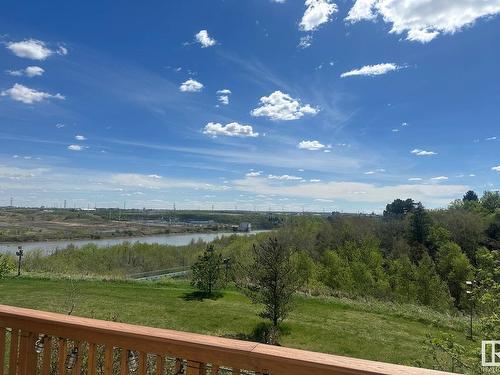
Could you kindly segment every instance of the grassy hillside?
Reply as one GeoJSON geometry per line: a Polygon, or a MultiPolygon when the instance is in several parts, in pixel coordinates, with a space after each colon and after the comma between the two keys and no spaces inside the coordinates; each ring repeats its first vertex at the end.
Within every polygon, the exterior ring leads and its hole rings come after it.
{"type": "MultiPolygon", "coordinates": [[[[220,336],[253,340],[262,321],[257,315],[259,307],[251,304],[247,298],[237,290],[231,289],[224,292],[222,297],[214,300],[200,300],[186,282],[176,281],[157,283],[143,283],[119,281],[109,281],[25,278],[8,278],[0,281],[0,303],[4,304],[66,313],[75,302],[74,315],[116,320],[124,322],[220,336]]],[[[296,308],[286,322],[281,344],[285,346],[329,353],[410,365],[423,360],[427,367],[431,365],[426,358],[422,343],[428,333],[452,333],[459,337],[462,345],[472,345],[465,339],[464,326],[462,320],[413,306],[400,306],[376,302],[370,304],[332,298],[318,298],[299,296],[296,302],[296,308]]]]}

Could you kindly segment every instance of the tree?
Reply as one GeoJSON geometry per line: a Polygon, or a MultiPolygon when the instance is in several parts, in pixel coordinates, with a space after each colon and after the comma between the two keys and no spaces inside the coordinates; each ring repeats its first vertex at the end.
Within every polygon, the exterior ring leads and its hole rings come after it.
{"type": "Polygon", "coordinates": [[[416,206],[413,212],[410,223],[410,239],[414,242],[424,245],[426,244],[430,231],[432,221],[428,213],[425,209],[423,205],[419,202],[416,206]]]}
{"type": "Polygon", "coordinates": [[[413,211],[415,204],[413,200],[409,198],[405,200],[397,199],[396,199],[391,203],[386,205],[386,208],[383,214],[385,217],[390,216],[404,216],[408,213],[413,211]]]}
{"type": "Polygon", "coordinates": [[[471,266],[469,260],[456,243],[449,242],[439,247],[437,254],[437,269],[443,280],[447,282],[451,296],[455,299],[455,303],[457,307],[462,306],[462,298],[465,286],[465,282],[469,279],[471,271],[471,266]]]}
{"type": "Polygon", "coordinates": [[[481,206],[489,212],[494,214],[495,210],[500,208],[500,192],[498,191],[492,192],[494,191],[485,191],[482,196],[481,199],[481,206]]]}
{"type": "Polygon", "coordinates": [[[211,296],[214,290],[222,286],[223,282],[223,272],[222,268],[223,262],[222,254],[216,252],[213,245],[208,245],[204,252],[192,266],[192,285],[211,296]]]}
{"type": "Polygon", "coordinates": [[[253,245],[253,263],[249,269],[247,287],[250,296],[254,303],[260,303],[264,305],[264,309],[259,316],[270,320],[276,333],[279,325],[287,316],[292,309],[293,295],[297,291],[299,284],[297,275],[290,256],[290,251],[286,248],[275,238],[270,238],[258,245],[253,245]]]}
{"type": "Polygon", "coordinates": [[[451,298],[447,286],[440,278],[435,269],[434,263],[428,254],[424,254],[421,259],[415,272],[415,278],[417,289],[417,298],[419,303],[424,305],[431,306],[438,309],[444,310],[449,308],[451,304],[451,298]]]}
{"type": "Polygon", "coordinates": [[[474,191],[470,190],[466,192],[466,194],[462,197],[463,202],[475,202],[479,201],[479,199],[477,195],[474,191]]]}

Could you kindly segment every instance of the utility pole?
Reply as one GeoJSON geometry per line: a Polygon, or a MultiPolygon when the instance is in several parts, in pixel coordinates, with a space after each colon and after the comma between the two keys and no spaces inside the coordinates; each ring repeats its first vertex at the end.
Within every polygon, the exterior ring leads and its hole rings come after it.
{"type": "Polygon", "coordinates": [[[64,209],[68,208],[67,207],[67,202],[68,201],[64,200],[64,209]]]}
{"type": "Polygon", "coordinates": [[[10,207],[13,207],[13,197],[11,197],[10,200],[10,207]]]}
{"type": "Polygon", "coordinates": [[[18,246],[18,252],[17,250],[16,254],[18,257],[18,272],[17,276],[20,276],[21,274],[21,262],[23,255],[23,251],[22,246],[18,246]]]}

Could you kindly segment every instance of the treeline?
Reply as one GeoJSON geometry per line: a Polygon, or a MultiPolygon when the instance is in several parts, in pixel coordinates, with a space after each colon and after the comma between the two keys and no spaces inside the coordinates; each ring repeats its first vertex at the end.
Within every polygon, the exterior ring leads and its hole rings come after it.
{"type": "MultiPolygon", "coordinates": [[[[191,265],[204,248],[206,244],[200,241],[192,243],[186,246],[172,246],[155,244],[133,243],[125,242],[121,244],[107,247],[98,247],[94,244],[89,244],[79,248],[69,246],[65,249],[56,251],[49,255],[37,250],[27,252],[23,260],[22,270],[27,272],[74,275],[123,277],[127,275],[191,265]]],[[[10,264],[14,264],[15,260],[11,255],[10,264]]]]}
{"type": "MultiPolygon", "coordinates": [[[[494,304],[500,301],[499,277],[500,273],[500,197],[498,192],[486,192],[480,200],[474,192],[468,192],[462,200],[453,202],[448,209],[428,210],[421,204],[410,199],[396,200],[388,205],[382,217],[334,216],[327,219],[311,217],[295,218],[277,232],[278,240],[292,250],[292,258],[304,291],[315,294],[333,294],[351,297],[366,296],[386,300],[430,306],[439,310],[466,309],[472,303],[487,313],[499,308],[494,304]],[[476,281],[469,287],[473,295],[467,293],[467,281],[476,281]]],[[[226,257],[230,257],[238,264],[248,264],[251,245],[246,238],[236,239],[223,239],[217,245],[226,257]]],[[[234,278],[244,277],[235,272],[234,278]]]]}

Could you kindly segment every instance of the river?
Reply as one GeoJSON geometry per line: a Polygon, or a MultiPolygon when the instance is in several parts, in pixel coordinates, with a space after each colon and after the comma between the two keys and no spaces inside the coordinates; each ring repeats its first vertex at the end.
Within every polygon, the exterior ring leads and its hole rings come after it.
{"type": "Polygon", "coordinates": [[[201,233],[187,233],[131,237],[102,239],[94,240],[90,239],[86,240],[64,240],[18,243],[0,243],[0,253],[14,252],[18,250],[18,246],[22,246],[24,251],[39,249],[43,250],[48,254],[58,249],[63,249],[72,244],[78,248],[91,243],[101,247],[107,247],[127,242],[133,243],[137,242],[151,244],[155,243],[163,245],[180,246],[188,245],[192,241],[203,241],[207,243],[224,236],[237,235],[252,235],[263,232],[267,232],[269,230],[257,230],[250,232],[223,232],[201,233]]]}

